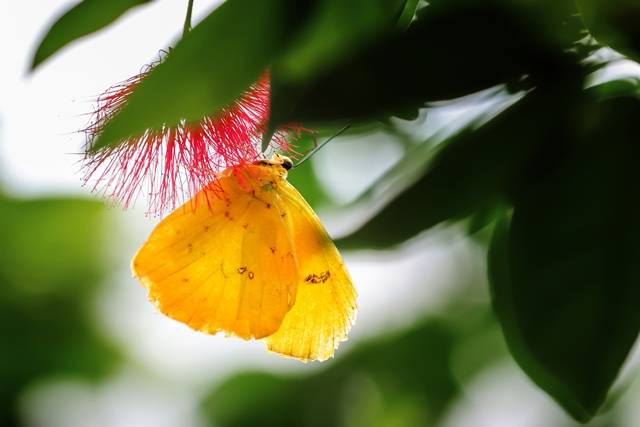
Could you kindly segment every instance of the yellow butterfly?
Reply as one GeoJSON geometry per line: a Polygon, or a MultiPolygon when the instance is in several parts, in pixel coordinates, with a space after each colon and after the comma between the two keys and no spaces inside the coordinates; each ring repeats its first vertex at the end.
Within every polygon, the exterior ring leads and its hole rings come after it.
{"type": "Polygon", "coordinates": [[[293,164],[289,158],[275,154],[270,160],[260,160],[244,167],[226,169],[215,183],[220,199],[212,200],[211,189],[202,190],[190,201],[164,219],[154,230],[132,261],[132,272],[148,290],[150,298],[164,314],[202,332],[214,334],[220,331],[246,339],[265,339],[269,350],[301,360],[324,360],[330,358],[341,341],[345,341],[356,314],[356,294],[350,277],[338,251],[314,212],[296,189],[285,179],[293,164]]]}

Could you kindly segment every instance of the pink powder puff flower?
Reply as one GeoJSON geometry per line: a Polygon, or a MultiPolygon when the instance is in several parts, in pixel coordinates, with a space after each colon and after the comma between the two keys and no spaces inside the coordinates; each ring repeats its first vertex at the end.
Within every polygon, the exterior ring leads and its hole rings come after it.
{"type": "MultiPolygon", "coordinates": [[[[158,130],[148,130],[143,134],[95,152],[89,150],[109,119],[121,109],[130,95],[154,66],[150,66],[140,74],[110,88],[97,99],[97,106],[92,116],[91,124],[84,130],[87,138],[83,182],[91,184],[92,190],[115,202],[119,203],[125,208],[132,206],[142,193],[147,193],[148,203],[148,214],[159,215],[178,206],[206,187],[216,191],[216,175],[227,167],[237,167],[257,160],[261,154],[262,137],[269,118],[270,104],[270,78],[268,70],[242,95],[229,106],[214,116],[206,116],[196,123],[182,122],[176,126],[166,126],[158,130]]],[[[275,132],[271,144],[272,148],[287,151],[291,149],[288,138],[298,136],[302,128],[291,126],[275,132]]]]}

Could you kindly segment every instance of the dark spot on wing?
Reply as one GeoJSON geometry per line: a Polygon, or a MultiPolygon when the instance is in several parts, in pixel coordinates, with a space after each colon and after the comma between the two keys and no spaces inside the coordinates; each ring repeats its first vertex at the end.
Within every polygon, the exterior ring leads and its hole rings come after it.
{"type": "Polygon", "coordinates": [[[251,271],[248,272],[248,277],[250,280],[254,279],[255,276],[253,272],[251,271]]]}
{"type": "Polygon", "coordinates": [[[325,271],[325,272],[318,274],[310,274],[306,276],[305,281],[305,282],[314,284],[325,283],[331,276],[331,275],[330,271],[325,271]]]}
{"type": "Polygon", "coordinates": [[[246,266],[242,266],[238,268],[237,271],[239,274],[243,274],[247,271],[247,267],[246,266]]]}

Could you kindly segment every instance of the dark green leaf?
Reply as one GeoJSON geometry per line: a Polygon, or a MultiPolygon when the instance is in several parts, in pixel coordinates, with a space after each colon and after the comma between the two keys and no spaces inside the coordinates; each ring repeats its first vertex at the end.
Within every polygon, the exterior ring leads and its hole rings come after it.
{"type": "Polygon", "coordinates": [[[505,223],[497,229],[490,254],[490,272],[494,303],[512,353],[527,374],[577,419],[585,422],[597,413],[640,331],[640,311],[636,308],[640,297],[640,252],[639,201],[635,183],[640,179],[637,160],[640,156],[640,146],[637,142],[636,125],[640,119],[640,101],[630,98],[621,98],[598,104],[587,104],[577,112],[573,137],[558,140],[530,171],[530,187],[514,196],[514,209],[510,227],[505,223]]]}
{"type": "Polygon", "coordinates": [[[640,79],[636,77],[629,77],[625,79],[618,79],[605,82],[589,88],[589,92],[593,93],[595,97],[601,100],[605,100],[611,98],[615,98],[623,96],[631,96],[640,94],[640,79]]]}
{"type": "Polygon", "coordinates": [[[92,148],[99,149],[119,142],[133,135],[142,133],[147,129],[154,129],[177,124],[182,120],[197,121],[206,115],[211,115],[227,106],[254,82],[280,52],[285,41],[285,34],[291,29],[286,0],[259,1],[245,0],[228,0],[190,31],[175,47],[163,62],[154,68],[130,97],[127,104],[110,120],[92,148]]]}
{"type": "MultiPolygon", "coordinates": [[[[393,28],[396,19],[400,14],[405,0],[323,0],[318,2],[309,22],[299,36],[295,39],[285,55],[276,65],[280,73],[290,79],[298,81],[304,80],[339,61],[356,48],[380,33],[393,28]]],[[[299,7],[294,3],[291,7],[299,7]]]]}
{"type": "MultiPolygon", "coordinates": [[[[275,67],[273,71],[272,119],[274,128],[281,123],[300,122],[309,126],[320,126],[333,122],[348,123],[384,118],[390,115],[415,116],[415,111],[429,101],[457,98],[499,84],[507,84],[515,90],[553,81],[557,75],[564,75],[576,60],[562,53],[567,41],[580,36],[572,32],[565,38],[552,37],[527,8],[514,7],[514,3],[495,0],[482,2],[437,2],[423,9],[418,20],[406,31],[380,40],[324,72],[305,82],[294,81],[275,67]]],[[[569,16],[573,9],[566,11],[561,16],[569,16]]]]}
{"type": "Polygon", "coordinates": [[[34,69],[49,57],[68,44],[75,40],[99,30],[109,25],[130,9],[141,4],[147,3],[152,0],[82,0],[82,1],[62,15],[51,27],[39,45],[33,58],[31,68],[34,69]]]}
{"type": "MultiPolygon", "coordinates": [[[[520,190],[524,184],[528,168],[535,167],[536,156],[542,147],[564,137],[567,115],[572,109],[576,93],[560,80],[556,87],[538,89],[479,129],[467,129],[455,136],[438,151],[425,174],[395,198],[389,202],[372,218],[353,233],[339,240],[339,244],[349,247],[373,246],[383,247],[400,243],[443,221],[459,219],[478,212],[492,211],[520,190]]],[[[408,153],[407,157],[416,157],[415,153],[408,153]]]]}
{"type": "Polygon", "coordinates": [[[640,21],[640,3],[635,0],[577,0],[582,18],[592,35],[600,42],[620,52],[630,56],[637,60],[640,59],[640,29],[638,25],[640,21]]]}

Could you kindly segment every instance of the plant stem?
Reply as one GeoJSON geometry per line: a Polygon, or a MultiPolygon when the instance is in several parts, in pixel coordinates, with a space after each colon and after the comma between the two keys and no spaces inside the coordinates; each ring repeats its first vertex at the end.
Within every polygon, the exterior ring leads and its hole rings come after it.
{"type": "Polygon", "coordinates": [[[193,3],[194,0],[188,0],[187,12],[186,14],[183,31],[183,38],[191,29],[191,19],[192,15],[193,3]]]}

